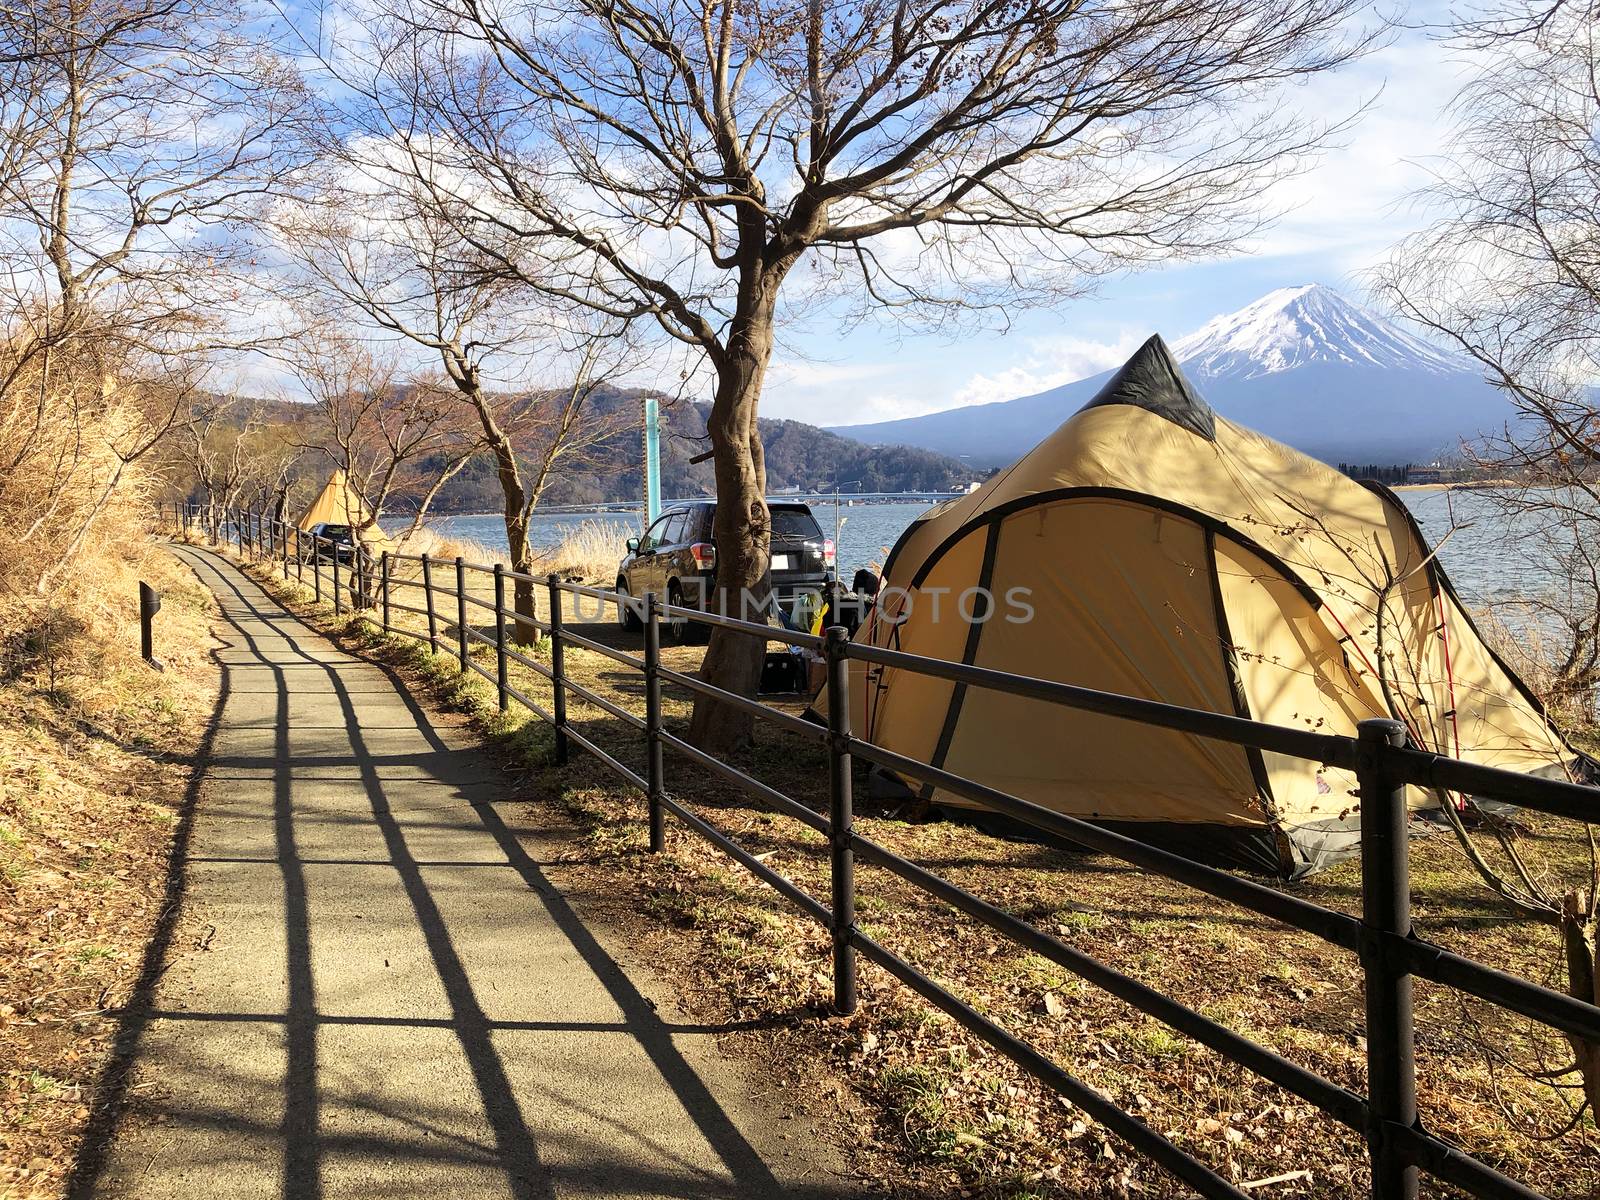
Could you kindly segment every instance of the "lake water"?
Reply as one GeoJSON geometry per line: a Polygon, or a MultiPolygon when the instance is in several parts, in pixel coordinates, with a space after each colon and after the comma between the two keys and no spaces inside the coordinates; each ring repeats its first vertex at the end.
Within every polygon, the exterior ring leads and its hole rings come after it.
{"type": "MultiPolygon", "coordinates": [[[[918,503],[867,503],[835,506],[831,499],[813,498],[809,503],[825,536],[836,538],[840,571],[846,581],[857,567],[880,567],[900,533],[927,508],[918,503]]],[[[618,512],[593,514],[538,514],[530,530],[530,540],[536,547],[551,547],[586,523],[627,529],[617,547],[619,560],[624,552],[622,541],[640,531],[642,523],[638,515],[618,512]]],[[[505,551],[504,519],[497,514],[441,516],[428,519],[427,525],[445,536],[470,540],[492,550],[505,551]]]]}
{"type": "MultiPolygon", "coordinates": [[[[1483,496],[1467,490],[1399,492],[1432,543],[1454,530],[1439,553],[1454,584],[1469,604],[1534,594],[1550,576],[1538,555],[1518,552],[1516,538],[1507,536],[1505,523],[1483,496]]],[[[915,503],[834,504],[830,498],[814,498],[810,505],[826,535],[836,537],[841,576],[847,580],[857,567],[879,568],[902,531],[926,509],[915,503]]],[[[529,535],[536,546],[551,547],[582,525],[597,523],[619,529],[617,557],[623,556],[623,540],[640,529],[639,517],[625,513],[577,514],[538,514],[529,535]]],[[[498,514],[441,516],[429,520],[429,526],[447,536],[471,540],[493,551],[505,549],[503,521],[498,514]]]]}

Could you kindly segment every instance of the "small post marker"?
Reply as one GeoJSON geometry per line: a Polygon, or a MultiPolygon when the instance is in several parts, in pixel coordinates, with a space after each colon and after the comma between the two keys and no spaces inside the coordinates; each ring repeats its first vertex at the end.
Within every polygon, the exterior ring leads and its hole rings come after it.
{"type": "Polygon", "coordinates": [[[150,666],[159,671],[164,670],[164,665],[153,656],[153,617],[161,608],[160,594],[148,584],[142,581],[139,585],[139,602],[141,625],[141,655],[150,666]]]}

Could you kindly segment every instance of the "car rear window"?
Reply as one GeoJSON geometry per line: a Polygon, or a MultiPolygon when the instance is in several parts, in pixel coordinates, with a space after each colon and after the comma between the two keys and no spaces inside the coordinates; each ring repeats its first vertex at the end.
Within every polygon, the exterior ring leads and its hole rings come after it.
{"type": "Polygon", "coordinates": [[[814,517],[808,510],[795,508],[771,508],[772,530],[774,537],[792,540],[817,540],[821,538],[821,531],[814,517]]]}

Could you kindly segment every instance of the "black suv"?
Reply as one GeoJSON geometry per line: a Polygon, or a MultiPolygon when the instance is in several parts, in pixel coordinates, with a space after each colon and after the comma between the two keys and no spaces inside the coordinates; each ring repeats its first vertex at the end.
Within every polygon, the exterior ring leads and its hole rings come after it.
{"type": "Polygon", "coordinates": [[[318,523],[303,532],[301,552],[305,562],[329,562],[336,556],[341,565],[351,563],[354,557],[355,542],[352,529],[346,524],[318,523]]]}
{"type": "MultiPolygon", "coordinates": [[[[716,554],[711,532],[716,503],[707,501],[672,506],[663,513],[640,538],[628,539],[628,554],[619,565],[616,587],[619,596],[641,598],[649,593],[671,605],[705,608],[714,591],[716,554]]],[[[800,594],[823,591],[835,567],[835,545],[822,532],[808,505],[782,502],[769,504],[771,519],[771,578],[777,602],[786,607],[800,594]]],[[[625,629],[638,630],[641,619],[636,608],[618,604],[619,621],[625,629]]],[[[681,641],[691,633],[687,619],[670,624],[670,633],[681,641]]]]}

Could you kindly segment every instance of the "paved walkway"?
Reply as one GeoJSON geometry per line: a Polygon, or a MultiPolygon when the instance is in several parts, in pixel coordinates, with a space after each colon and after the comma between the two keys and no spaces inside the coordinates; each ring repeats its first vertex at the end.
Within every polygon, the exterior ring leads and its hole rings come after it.
{"type": "Polygon", "coordinates": [[[130,1111],[104,1160],[79,1165],[78,1196],[335,1198],[636,1197],[845,1197],[855,1191],[815,1159],[800,1122],[776,1122],[710,1042],[717,1031],[670,1022],[552,888],[494,806],[513,799],[496,771],[457,734],[435,726],[384,670],[337,651],[216,554],[178,548],[222,602],[223,703],[187,855],[185,919],[148,1011],[123,1039],[134,1064],[130,1111]]]}

